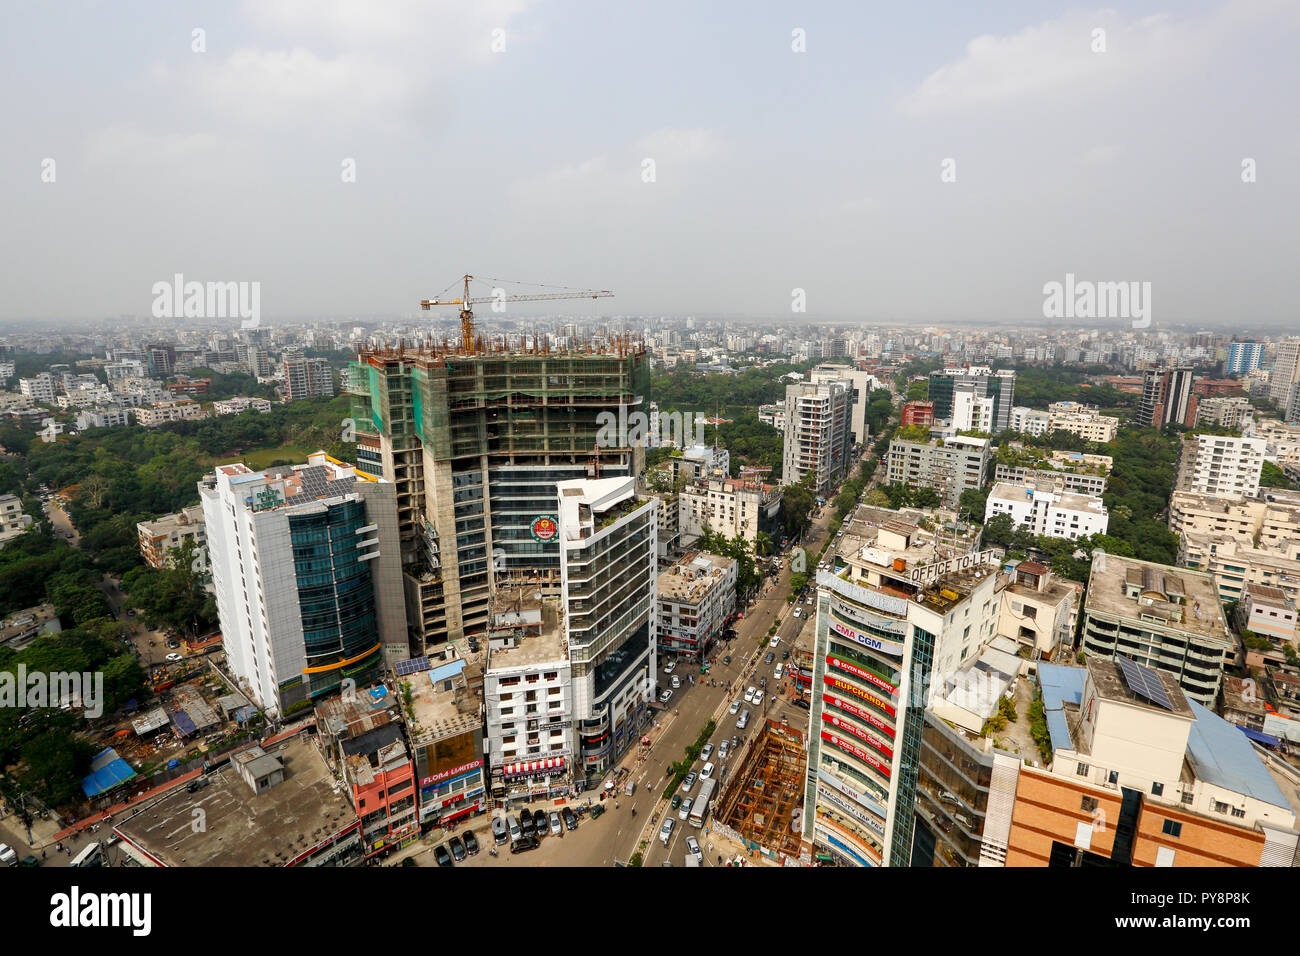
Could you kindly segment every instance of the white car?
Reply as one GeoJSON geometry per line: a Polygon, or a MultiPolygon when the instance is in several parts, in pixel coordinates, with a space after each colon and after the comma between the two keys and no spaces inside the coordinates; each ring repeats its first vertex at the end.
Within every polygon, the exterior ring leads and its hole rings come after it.
{"type": "Polygon", "coordinates": [[[717,753],[720,761],[726,759],[730,749],[730,740],[723,740],[719,746],[717,753]]]}
{"type": "Polygon", "coordinates": [[[801,618],[803,612],[801,607],[796,607],[793,612],[793,616],[796,618],[801,618]]]}
{"type": "Polygon", "coordinates": [[[711,777],[716,766],[711,762],[705,764],[700,773],[701,779],[706,779],[711,777]]]}
{"type": "Polygon", "coordinates": [[[5,844],[0,843],[0,866],[17,866],[17,854],[12,848],[5,844]]]}
{"type": "Polygon", "coordinates": [[[753,686],[749,686],[744,695],[744,703],[752,703],[755,693],[757,693],[757,688],[753,686]]]}
{"type": "Polygon", "coordinates": [[[764,691],[760,690],[756,692],[756,693],[752,702],[756,706],[761,704],[764,696],[764,691]]]}
{"type": "Polygon", "coordinates": [[[673,695],[672,689],[664,689],[659,696],[659,701],[662,703],[667,703],[673,695]]]}
{"type": "Polygon", "coordinates": [[[677,662],[674,660],[665,665],[663,670],[665,674],[670,674],[674,671],[677,662]]]}
{"type": "Polygon", "coordinates": [[[700,753],[700,759],[707,762],[713,753],[714,749],[712,743],[707,743],[702,749],[700,753]]]}
{"type": "Polygon", "coordinates": [[[170,653],[166,655],[165,660],[168,662],[178,662],[182,660],[182,655],[178,653],[170,653]]]}
{"type": "Polygon", "coordinates": [[[773,636],[769,643],[768,647],[777,647],[780,642],[779,636],[773,636]]]}
{"type": "Polygon", "coordinates": [[[680,688],[681,684],[680,678],[676,675],[673,675],[671,679],[671,686],[675,689],[680,688]]]}
{"type": "Polygon", "coordinates": [[[703,855],[697,840],[693,835],[686,838],[686,846],[689,853],[696,858],[697,862],[703,863],[703,855]]]}
{"type": "Polygon", "coordinates": [[[675,825],[675,820],[668,818],[664,822],[659,832],[659,838],[664,845],[667,846],[671,838],[675,825]]]}
{"type": "Polygon", "coordinates": [[[784,671],[784,664],[779,662],[775,665],[774,672],[774,678],[778,680],[782,678],[784,671]]]}
{"type": "MultiPolygon", "coordinates": [[[[741,704],[741,700],[737,700],[733,701],[729,709],[729,713],[733,715],[738,714],[741,704]]],[[[725,747],[725,741],[724,744],[725,747]]]]}
{"type": "Polygon", "coordinates": [[[678,816],[679,819],[684,821],[689,818],[692,802],[692,801],[689,797],[682,802],[679,809],[678,816]]]}

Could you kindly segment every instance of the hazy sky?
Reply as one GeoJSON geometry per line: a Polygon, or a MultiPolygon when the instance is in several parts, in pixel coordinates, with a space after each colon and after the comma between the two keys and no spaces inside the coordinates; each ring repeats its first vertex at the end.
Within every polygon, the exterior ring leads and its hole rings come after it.
{"type": "Polygon", "coordinates": [[[805,289],[808,317],[860,321],[1042,318],[1043,283],[1065,278],[1151,281],[1154,322],[1300,324],[1297,302],[1300,3],[1271,1],[1129,3],[1116,10],[1056,2],[950,3],[579,2],[566,0],[157,2],[7,3],[0,35],[0,277],[0,318],[93,318],[150,311],[153,283],[181,273],[193,281],[260,281],[263,319],[409,312],[463,273],[616,290],[617,297],[575,311],[790,315],[792,289],[805,289]],[[1245,158],[1255,160],[1257,182],[1241,182],[1245,158]],[[956,182],[940,180],[947,158],[955,161],[956,182]],[[1093,52],[1095,29],[1104,29],[1105,52],[1093,52]]]}

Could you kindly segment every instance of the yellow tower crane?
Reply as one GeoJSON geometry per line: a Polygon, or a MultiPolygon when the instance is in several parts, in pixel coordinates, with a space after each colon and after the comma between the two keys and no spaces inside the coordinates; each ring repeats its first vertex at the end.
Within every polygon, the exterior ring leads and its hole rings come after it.
{"type": "MultiPolygon", "coordinates": [[[[468,274],[463,277],[463,296],[449,300],[442,297],[447,290],[432,299],[422,300],[420,304],[423,310],[430,310],[433,306],[456,305],[461,306],[462,347],[466,353],[473,354],[475,350],[473,313],[471,306],[476,303],[519,302],[608,297],[614,295],[613,291],[603,290],[577,289],[557,286],[549,287],[561,291],[507,295],[499,287],[494,295],[471,297],[469,283],[474,277],[468,274]]],[[[509,281],[480,277],[481,281],[504,283],[509,281]]]]}

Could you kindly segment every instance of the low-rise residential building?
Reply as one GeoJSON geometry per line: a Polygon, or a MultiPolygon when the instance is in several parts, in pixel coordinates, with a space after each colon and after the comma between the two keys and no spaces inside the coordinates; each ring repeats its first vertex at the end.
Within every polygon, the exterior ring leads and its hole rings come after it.
{"type": "Polygon", "coordinates": [[[1035,535],[1072,540],[1106,532],[1108,525],[1108,513],[1101,499],[1091,495],[1057,490],[1055,482],[1035,480],[1024,484],[997,482],[988,496],[986,504],[985,522],[998,514],[1009,514],[1015,528],[1026,528],[1035,535]]]}
{"type": "Polygon", "coordinates": [[[917,425],[924,426],[933,425],[935,421],[934,402],[926,400],[915,400],[904,403],[900,411],[900,425],[904,427],[917,425]]]}
{"type": "Polygon", "coordinates": [[[1258,438],[1240,438],[1216,434],[1196,434],[1187,436],[1182,441],[1176,484],[1177,490],[1231,498],[1255,497],[1259,492],[1266,442],[1258,438]]]}
{"type": "Polygon", "coordinates": [[[205,415],[199,403],[189,398],[172,401],[164,401],[156,402],[147,407],[142,407],[136,410],[136,420],[138,424],[148,427],[152,427],[169,422],[202,419],[205,415]]]}
{"type": "Polygon", "coordinates": [[[1201,570],[1213,575],[1221,602],[1243,600],[1247,585],[1256,584],[1279,588],[1294,600],[1300,600],[1300,541],[1291,542],[1291,549],[1258,547],[1231,535],[1221,534],[1202,535],[1186,534],[1181,539],[1179,561],[1186,567],[1201,570]]]}
{"type": "MultiPolygon", "coordinates": [[[[1112,459],[1108,456],[1096,456],[1073,452],[1053,452],[1051,457],[1036,461],[1033,465],[1003,463],[1004,452],[999,448],[999,458],[994,465],[994,481],[1027,484],[1034,481],[1050,480],[1058,490],[1101,496],[1106,488],[1112,459]],[[1103,464],[1087,459],[1105,459],[1103,464]]],[[[1017,456],[1012,452],[1007,460],[1023,460],[1024,456],[1017,456]]]]}
{"type": "Polygon", "coordinates": [[[735,559],[706,552],[694,552],[686,555],[678,562],[658,575],[656,631],[657,648],[660,653],[685,655],[700,661],[718,638],[735,607],[738,566],[735,559]]]}
{"type": "Polygon", "coordinates": [[[1236,642],[1227,625],[1214,578],[1207,573],[1098,552],[1093,558],[1080,629],[1080,647],[1087,655],[1110,659],[1120,655],[1174,676],[1190,698],[1208,706],[1216,699],[1226,663],[1235,656],[1236,642]]]}
{"type": "Polygon", "coordinates": [[[888,452],[887,483],[902,484],[912,488],[933,488],[946,507],[956,508],[963,490],[982,488],[990,459],[990,442],[986,439],[967,436],[953,436],[946,439],[933,439],[927,442],[895,438],[891,441],[888,452]]]}
{"type": "Polygon", "coordinates": [[[722,535],[731,540],[739,536],[753,548],[760,532],[774,537],[778,529],[782,492],[779,486],[729,478],[703,478],[685,487],[679,495],[679,517],[681,534],[687,538],[698,537],[706,531],[722,535]]]}
{"type": "Polygon", "coordinates": [[[1292,466],[1300,467],[1300,422],[1287,423],[1274,419],[1256,421],[1245,427],[1243,433],[1249,437],[1262,438],[1266,444],[1265,458],[1281,467],[1292,466]]]}
{"type": "Polygon", "coordinates": [[[1073,641],[1076,614],[1083,586],[1059,578],[1040,562],[1021,561],[1000,577],[1001,594],[997,634],[1013,639],[1024,656],[1031,660],[1054,659],[1063,651],[1067,654],[1073,641]]]}
{"type": "Polygon", "coordinates": [[[206,543],[202,504],[187,507],[180,512],[136,523],[142,558],[151,567],[161,569],[171,566],[172,556],[170,551],[181,547],[187,539],[193,541],[197,550],[206,543]]]}
{"type": "Polygon", "coordinates": [[[60,633],[62,629],[56,606],[46,603],[14,612],[0,622],[0,645],[19,652],[39,636],[46,633],[60,633]]]}
{"type": "Polygon", "coordinates": [[[1118,429],[1119,421],[1118,417],[1102,415],[1096,407],[1068,401],[1049,404],[1048,431],[1060,431],[1075,434],[1086,440],[1101,443],[1108,443],[1114,440],[1118,429]]]}
{"type": "Polygon", "coordinates": [[[21,499],[13,494],[0,495],[0,548],[4,547],[9,541],[25,532],[34,522],[33,517],[25,513],[21,499]]]}
{"type": "Polygon", "coordinates": [[[1034,409],[1024,406],[1017,406],[1012,409],[1010,423],[1011,430],[1032,436],[1037,437],[1047,434],[1050,429],[1051,416],[1049,412],[1039,409],[1034,409]]]}
{"type": "Polygon", "coordinates": [[[250,409],[260,413],[267,413],[271,411],[272,405],[270,401],[262,398],[237,396],[228,399],[213,401],[212,406],[213,414],[220,416],[241,413],[250,409]]]}
{"type": "Polygon", "coordinates": [[[1260,637],[1266,638],[1278,646],[1288,643],[1295,647],[1297,639],[1297,612],[1295,598],[1282,589],[1266,585],[1247,583],[1238,610],[1241,626],[1260,637]]]}
{"type": "Polygon", "coordinates": [[[52,405],[56,403],[57,389],[57,384],[54,376],[47,372],[42,372],[33,377],[19,379],[20,392],[33,403],[52,405]]]}
{"type": "Polygon", "coordinates": [[[773,427],[783,433],[785,429],[785,411],[784,404],[777,403],[765,405],[760,405],[758,409],[758,416],[760,421],[773,427]]]}
{"type": "Polygon", "coordinates": [[[75,420],[77,431],[83,431],[90,428],[99,428],[129,426],[132,421],[132,409],[113,406],[82,410],[75,420]]]}
{"type": "Polygon", "coordinates": [[[491,604],[487,659],[484,676],[484,701],[486,718],[485,755],[490,774],[491,797],[499,800],[524,801],[565,795],[572,783],[576,732],[573,718],[571,668],[564,642],[562,611],[558,601],[538,597],[536,589],[513,588],[496,591],[491,604]]]}
{"type": "Polygon", "coordinates": [[[1238,395],[1236,396],[1222,396],[1203,399],[1198,403],[1195,423],[1197,427],[1207,425],[1236,430],[1241,430],[1246,420],[1253,416],[1253,407],[1247,397],[1238,395]]]}

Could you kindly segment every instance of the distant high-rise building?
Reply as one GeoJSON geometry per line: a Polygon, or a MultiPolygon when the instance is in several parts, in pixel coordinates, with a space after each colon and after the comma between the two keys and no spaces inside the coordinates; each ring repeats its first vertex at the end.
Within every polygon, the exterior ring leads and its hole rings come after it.
{"type": "Polygon", "coordinates": [[[852,443],[851,417],[853,389],[850,382],[833,381],[819,384],[805,383],[789,384],[786,389],[782,484],[794,484],[810,473],[814,474],[814,492],[824,496],[845,473],[852,443]]]}
{"type": "Polygon", "coordinates": [[[321,452],[308,456],[307,464],[255,471],[240,463],[219,466],[199,483],[204,529],[228,666],[242,688],[258,705],[277,715],[299,703],[368,683],[389,663],[409,656],[404,618],[394,488],[390,482],[367,476],[321,452]]]}
{"type": "Polygon", "coordinates": [[[314,398],[332,398],[335,393],[333,372],[327,360],[320,358],[309,358],[298,355],[287,355],[283,361],[283,370],[285,397],[286,401],[295,401],[314,398]]]}
{"type": "Polygon", "coordinates": [[[1181,491],[1238,499],[1257,496],[1267,443],[1263,438],[1243,438],[1211,434],[1198,434],[1184,437],[1181,447],[1176,488],[1181,491]]]}
{"type": "Polygon", "coordinates": [[[1277,353],[1269,379],[1269,396],[1271,400],[1284,407],[1289,400],[1293,386],[1300,383],[1300,338],[1288,338],[1279,343],[1277,353]]]}
{"type": "MultiPolygon", "coordinates": [[[[927,398],[934,403],[934,413],[936,420],[953,422],[960,404],[963,409],[963,419],[972,414],[970,407],[978,402],[987,413],[989,427],[979,429],[995,433],[1010,428],[1014,399],[1016,374],[1014,370],[1001,370],[994,372],[987,366],[946,367],[930,373],[927,398]],[[964,397],[959,404],[959,392],[964,397]]],[[[979,412],[980,420],[983,421],[983,412],[979,412]]]]}
{"type": "Polygon", "coordinates": [[[1229,347],[1229,355],[1225,370],[1228,375],[1244,375],[1262,366],[1265,347],[1264,343],[1255,341],[1233,341],[1229,347]]]}
{"type": "Polygon", "coordinates": [[[1198,400],[1193,394],[1193,369],[1189,366],[1145,369],[1142,398],[1133,420],[1137,426],[1162,428],[1166,423],[1194,427],[1198,400]]]}

